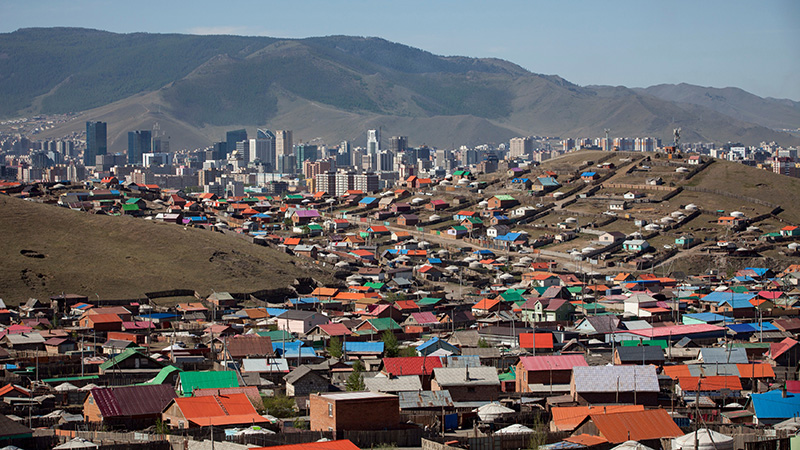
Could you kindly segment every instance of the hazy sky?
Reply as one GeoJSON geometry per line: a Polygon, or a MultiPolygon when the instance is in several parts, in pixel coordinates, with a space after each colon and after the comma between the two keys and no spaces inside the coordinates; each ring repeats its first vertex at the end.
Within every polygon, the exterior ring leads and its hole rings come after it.
{"type": "Polygon", "coordinates": [[[0,32],[10,32],[19,28],[63,26],[93,28],[117,32],[139,32],[258,35],[293,38],[339,34],[380,37],[440,54],[504,58],[536,73],[555,74],[580,85],[599,84],[642,87],[663,83],[686,83],[718,87],[736,86],[759,95],[800,100],[800,0],[742,1],[738,0],[616,1],[545,1],[403,0],[396,1],[364,0],[267,1],[203,0],[182,1],[20,0],[0,0],[0,32]]]}

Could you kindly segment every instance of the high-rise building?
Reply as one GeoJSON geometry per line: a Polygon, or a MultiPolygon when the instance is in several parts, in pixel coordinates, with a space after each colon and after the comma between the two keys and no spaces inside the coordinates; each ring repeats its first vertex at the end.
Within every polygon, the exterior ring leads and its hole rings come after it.
{"type": "Polygon", "coordinates": [[[88,167],[96,165],[96,159],[97,155],[105,155],[107,152],[107,123],[99,121],[86,121],[86,148],[84,152],[84,166],[88,167]]]}
{"type": "Polygon", "coordinates": [[[163,136],[154,136],[152,139],[152,151],[156,153],[169,153],[170,150],[169,139],[163,136]]]}
{"type": "Polygon", "coordinates": [[[336,196],[336,173],[334,172],[316,173],[315,180],[315,188],[317,192],[326,192],[330,195],[336,196]]]}
{"type": "Polygon", "coordinates": [[[276,160],[278,156],[285,156],[293,154],[293,136],[291,130],[278,130],[275,132],[276,160]]]}
{"type": "Polygon", "coordinates": [[[297,166],[296,167],[296,171],[301,171],[303,166],[303,161],[315,161],[318,159],[317,150],[318,150],[316,145],[306,143],[302,143],[295,146],[294,151],[297,166]]]}
{"type": "Polygon", "coordinates": [[[248,139],[246,129],[240,129],[226,132],[226,152],[224,155],[220,155],[220,159],[225,159],[232,152],[237,148],[236,145],[239,142],[244,141],[248,139]]]}
{"type": "Polygon", "coordinates": [[[372,129],[373,130],[368,130],[367,135],[367,153],[372,154],[377,153],[380,149],[380,130],[376,130],[372,129]]]}
{"type": "Polygon", "coordinates": [[[390,143],[390,151],[396,154],[399,154],[406,151],[408,144],[408,138],[405,136],[392,136],[390,143]]]}
{"type": "MultiPolygon", "coordinates": [[[[145,153],[154,152],[152,148],[152,132],[148,130],[128,131],[128,139],[127,162],[132,165],[141,165],[143,161],[141,156],[145,153]]],[[[154,151],[160,153],[160,151],[154,151]]]]}
{"type": "Polygon", "coordinates": [[[353,175],[353,188],[356,190],[360,190],[365,193],[375,192],[379,190],[379,178],[377,174],[371,173],[367,173],[363,174],[353,175]]]}
{"type": "Polygon", "coordinates": [[[276,152],[276,136],[270,130],[264,129],[258,129],[256,141],[251,143],[250,153],[251,152],[250,160],[253,161],[260,160],[264,165],[266,171],[271,172],[275,170],[276,152]]]}
{"type": "Polygon", "coordinates": [[[510,144],[509,157],[513,159],[514,158],[523,158],[531,156],[533,152],[533,139],[530,137],[519,137],[510,139],[510,144]]]}

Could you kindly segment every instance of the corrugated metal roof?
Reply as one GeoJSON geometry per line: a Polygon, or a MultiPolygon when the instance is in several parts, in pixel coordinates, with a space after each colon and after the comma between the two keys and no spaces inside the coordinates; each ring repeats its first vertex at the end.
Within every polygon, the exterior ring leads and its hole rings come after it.
{"type": "Polygon", "coordinates": [[[239,385],[235,372],[231,371],[188,371],[179,374],[179,382],[183,395],[190,395],[194,389],[208,389],[219,388],[238,387],[239,385]]]}
{"type": "Polygon", "coordinates": [[[740,364],[747,364],[748,360],[745,348],[702,348],[700,351],[700,360],[707,364],[723,363],[740,364]]]}
{"type": "Polygon", "coordinates": [[[635,412],[626,412],[610,414],[590,414],[591,418],[601,435],[610,442],[616,444],[631,440],[638,441],[683,436],[683,432],[664,409],[654,409],[635,412]]]}
{"type": "Polygon", "coordinates": [[[384,342],[380,341],[372,342],[366,342],[348,341],[344,343],[344,348],[346,352],[351,353],[383,353],[384,349],[384,342]]]}
{"type": "Polygon", "coordinates": [[[587,362],[582,354],[572,354],[570,355],[536,356],[526,356],[520,357],[520,362],[522,362],[524,369],[530,371],[568,370],[570,370],[574,367],[579,366],[588,366],[587,362]]]}
{"type": "Polygon", "coordinates": [[[783,419],[800,416],[800,395],[797,394],[787,393],[784,399],[781,390],[774,390],[766,393],[750,395],[755,411],[755,415],[759,420],[768,419],[783,419]]]}
{"type": "Polygon", "coordinates": [[[551,411],[553,423],[558,431],[571,431],[578,427],[591,413],[616,413],[623,412],[644,411],[644,405],[607,405],[605,406],[581,406],[559,407],[553,407],[551,411]]]}
{"type": "Polygon", "coordinates": [[[654,361],[659,362],[664,362],[664,354],[661,348],[656,346],[621,346],[616,348],[621,363],[640,363],[644,361],[650,362],[654,361]]]}
{"type": "Polygon", "coordinates": [[[258,414],[248,398],[245,394],[230,394],[223,396],[208,396],[176,398],[175,400],[184,416],[189,421],[202,426],[215,425],[224,425],[244,423],[262,423],[268,420],[258,414]]]}
{"type": "Polygon", "coordinates": [[[703,392],[710,391],[719,391],[723,389],[743,390],[739,376],[707,376],[705,377],[683,377],[678,380],[682,391],[699,391],[703,392]]]}
{"type": "Polygon", "coordinates": [[[441,387],[458,386],[499,385],[500,383],[496,369],[493,367],[466,367],[462,368],[438,368],[434,369],[434,378],[441,387]]]}
{"type": "Polygon", "coordinates": [[[92,389],[90,394],[98,407],[103,418],[120,417],[128,417],[159,414],[176,395],[173,386],[158,384],[156,385],[145,385],[99,388],[92,389]]]}
{"type": "Polygon", "coordinates": [[[573,367],[573,376],[575,388],[578,393],[587,392],[634,392],[659,392],[658,378],[654,366],[601,366],[573,367]]]}
{"type": "Polygon", "coordinates": [[[435,368],[443,367],[440,357],[399,357],[395,358],[383,358],[384,367],[384,371],[393,375],[428,375],[432,373],[435,368]]]}
{"type": "Polygon", "coordinates": [[[453,407],[453,402],[449,391],[424,391],[420,390],[415,392],[398,392],[399,400],[401,409],[426,408],[432,408],[453,407]]]}
{"type": "Polygon", "coordinates": [[[287,360],[283,358],[272,358],[268,359],[264,358],[258,359],[243,359],[243,372],[255,372],[274,373],[278,372],[283,373],[289,372],[289,368],[287,360]]]}
{"type": "Polygon", "coordinates": [[[405,375],[407,376],[387,377],[368,377],[364,378],[364,382],[368,391],[381,392],[418,391],[422,390],[422,385],[419,376],[413,375],[405,375]]]}

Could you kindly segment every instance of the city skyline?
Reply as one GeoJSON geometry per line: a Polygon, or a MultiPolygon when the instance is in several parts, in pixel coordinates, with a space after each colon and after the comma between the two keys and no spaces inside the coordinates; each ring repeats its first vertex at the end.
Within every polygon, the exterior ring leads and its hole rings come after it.
{"type": "Polygon", "coordinates": [[[760,96],[800,100],[800,86],[795,75],[800,69],[800,3],[782,0],[758,3],[713,1],[656,3],[624,1],[605,3],[583,1],[566,4],[510,1],[501,2],[488,9],[478,2],[418,2],[388,3],[378,8],[364,1],[333,3],[315,1],[258,3],[249,1],[228,3],[200,2],[188,11],[179,3],[136,2],[107,8],[95,0],[83,0],[67,3],[44,1],[32,5],[11,1],[0,5],[0,13],[4,18],[0,32],[11,32],[19,28],[64,26],[93,28],[123,33],[133,32],[255,35],[289,38],[331,35],[375,36],[442,55],[502,58],[536,73],[554,74],[581,85],[619,85],[643,87],[665,83],[685,83],[722,88],[737,87],[760,96]],[[274,20],[264,20],[264,15],[252,13],[261,9],[274,20]]]}

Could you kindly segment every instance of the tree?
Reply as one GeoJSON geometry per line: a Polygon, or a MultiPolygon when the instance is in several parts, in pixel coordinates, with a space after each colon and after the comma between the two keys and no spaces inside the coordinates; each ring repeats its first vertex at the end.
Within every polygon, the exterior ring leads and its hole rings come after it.
{"type": "Polygon", "coordinates": [[[398,301],[402,301],[407,299],[405,294],[401,292],[399,293],[392,292],[387,294],[384,298],[386,300],[393,304],[398,301]]]}
{"type": "Polygon", "coordinates": [[[490,347],[488,343],[485,338],[480,338],[478,342],[478,347],[481,348],[488,348],[490,347]]]}
{"type": "Polygon", "coordinates": [[[364,369],[363,363],[358,359],[353,365],[353,370],[346,382],[346,391],[362,391],[366,390],[366,388],[363,377],[362,373],[364,369]]]}
{"type": "Polygon", "coordinates": [[[284,396],[262,396],[262,400],[265,408],[266,413],[279,418],[295,417],[297,414],[295,410],[296,406],[293,398],[284,396]]]}
{"type": "Polygon", "coordinates": [[[332,358],[341,358],[343,354],[343,345],[341,340],[336,337],[332,337],[329,343],[328,349],[327,350],[329,354],[332,358]]]}
{"type": "Polygon", "coordinates": [[[399,354],[399,348],[397,339],[393,332],[387,329],[382,335],[381,339],[384,343],[385,347],[384,352],[387,357],[397,357],[399,354]]]}

